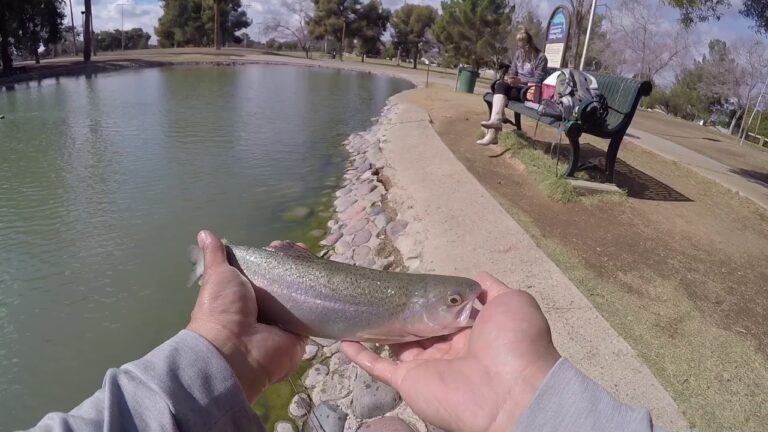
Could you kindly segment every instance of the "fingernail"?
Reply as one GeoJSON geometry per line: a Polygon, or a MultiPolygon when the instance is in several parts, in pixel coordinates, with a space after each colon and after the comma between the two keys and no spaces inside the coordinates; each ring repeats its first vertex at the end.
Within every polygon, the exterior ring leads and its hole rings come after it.
{"type": "Polygon", "coordinates": [[[210,234],[207,230],[203,230],[198,233],[198,238],[197,236],[199,246],[202,247],[209,242],[210,238],[210,234]]]}

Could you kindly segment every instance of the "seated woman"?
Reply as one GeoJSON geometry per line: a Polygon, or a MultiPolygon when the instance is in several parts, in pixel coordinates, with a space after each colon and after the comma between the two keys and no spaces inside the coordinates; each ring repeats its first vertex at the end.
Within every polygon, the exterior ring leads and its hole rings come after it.
{"type": "Polygon", "coordinates": [[[541,84],[546,76],[548,62],[546,56],[535,44],[532,36],[525,27],[521,27],[516,37],[517,43],[517,50],[510,66],[509,75],[506,79],[498,80],[491,85],[491,89],[494,94],[490,119],[480,124],[487,130],[486,136],[476,144],[484,145],[497,144],[498,133],[502,128],[505,107],[509,99],[523,101],[522,88],[532,84],[541,84]]]}

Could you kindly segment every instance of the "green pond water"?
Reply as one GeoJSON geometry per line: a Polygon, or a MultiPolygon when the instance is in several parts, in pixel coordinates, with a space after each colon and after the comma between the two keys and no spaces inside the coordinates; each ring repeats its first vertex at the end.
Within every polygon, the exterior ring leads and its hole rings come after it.
{"type": "MultiPolygon", "coordinates": [[[[208,228],[237,243],[259,245],[274,239],[300,237],[320,221],[286,220],[282,214],[298,205],[315,206],[337,186],[346,155],[341,143],[350,133],[368,128],[388,97],[412,86],[404,81],[366,74],[302,67],[251,65],[235,67],[180,67],[132,70],[114,73],[47,80],[0,89],[0,179],[0,431],[28,427],[49,411],[68,411],[100,387],[105,370],[140,357],[181,329],[187,322],[197,289],[185,286],[191,268],[187,251],[199,229],[208,228]]],[[[274,397],[259,404],[259,411],[270,414],[285,396],[274,397]]]]}

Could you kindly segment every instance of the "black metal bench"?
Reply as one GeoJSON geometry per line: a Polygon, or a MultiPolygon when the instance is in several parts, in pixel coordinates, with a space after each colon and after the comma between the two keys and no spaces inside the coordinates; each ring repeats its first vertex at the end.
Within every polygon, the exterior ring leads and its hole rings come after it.
{"type": "MultiPolygon", "coordinates": [[[[579,159],[580,149],[579,139],[583,133],[610,140],[605,159],[605,168],[606,180],[609,184],[614,182],[614,170],[620,146],[633,118],[642,97],[650,95],[653,87],[651,82],[593,72],[589,72],[597,80],[600,91],[606,98],[609,106],[609,113],[605,127],[598,130],[591,130],[574,121],[567,121],[564,127],[564,133],[568,138],[571,148],[571,153],[568,157],[568,164],[566,176],[573,177],[577,171],[592,165],[588,164],[581,164],[579,159]]],[[[539,116],[537,111],[518,101],[509,101],[506,107],[514,112],[514,124],[518,130],[522,130],[521,115],[536,119],[541,123],[559,129],[561,122],[550,117],[539,116]]],[[[491,112],[493,94],[490,92],[485,94],[483,98],[491,112]]]]}

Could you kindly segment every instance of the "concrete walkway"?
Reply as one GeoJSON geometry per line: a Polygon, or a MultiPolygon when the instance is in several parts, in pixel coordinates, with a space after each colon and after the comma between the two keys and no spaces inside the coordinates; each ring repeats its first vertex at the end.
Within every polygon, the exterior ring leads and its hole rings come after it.
{"type": "Polygon", "coordinates": [[[677,162],[739,194],[750,199],[768,211],[768,185],[756,179],[747,179],[735,173],[733,168],[673,142],[638,129],[630,128],[627,138],[641,146],[666,158],[677,162]]]}
{"type": "Polygon", "coordinates": [[[389,195],[391,202],[405,220],[411,221],[406,236],[397,239],[396,245],[406,260],[416,271],[471,276],[482,270],[489,271],[511,286],[531,292],[541,304],[550,322],[558,349],[589,375],[627,403],[649,407],[656,422],[671,431],[688,430],[688,425],[675,403],[634,351],[599,314],[592,305],[554,263],[537,247],[521,227],[454,156],[430,125],[428,114],[422,109],[406,103],[401,94],[393,98],[394,103],[382,120],[387,125],[382,144],[387,163],[384,173],[393,182],[389,195]]]}

